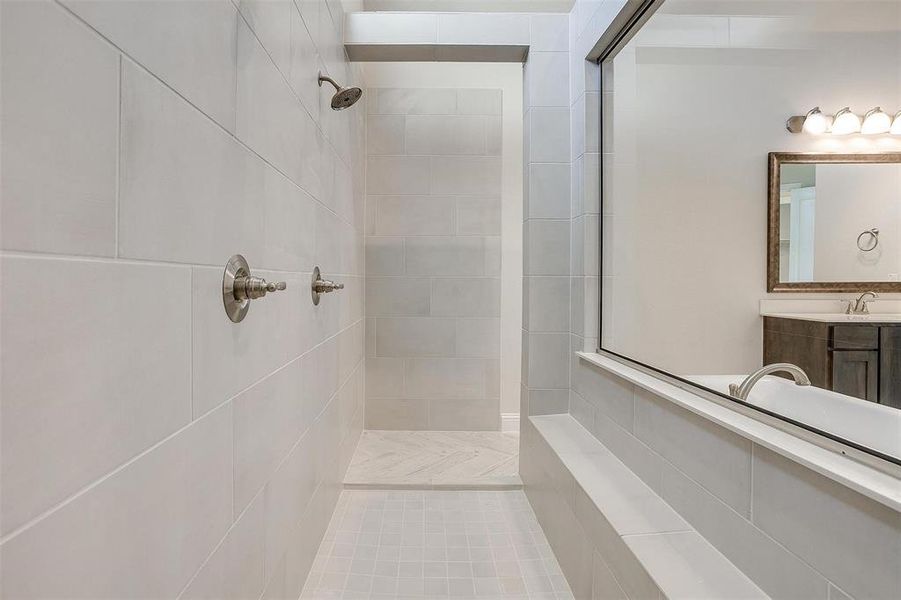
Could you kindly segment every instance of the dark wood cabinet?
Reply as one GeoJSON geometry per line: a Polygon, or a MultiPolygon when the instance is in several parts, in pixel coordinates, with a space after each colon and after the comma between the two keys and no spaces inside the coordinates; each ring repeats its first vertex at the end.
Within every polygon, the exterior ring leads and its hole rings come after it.
{"type": "Polygon", "coordinates": [[[901,409],[901,326],[880,328],[879,377],[880,402],[897,408],[901,409]]]}
{"type": "Polygon", "coordinates": [[[878,403],[878,386],[879,378],[878,374],[879,356],[879,351],[835,350],[832,355],[832,391],[878,403]]]}
{"type": "Polygon", "coordinates": [[[787,362],[800,366],[809,376],[813,385],[862,399],[901,408],[901,323],[879,323],[870,321],[859,323],[835,323],[776,317],[764,317],[764,364],[787,362]]]}

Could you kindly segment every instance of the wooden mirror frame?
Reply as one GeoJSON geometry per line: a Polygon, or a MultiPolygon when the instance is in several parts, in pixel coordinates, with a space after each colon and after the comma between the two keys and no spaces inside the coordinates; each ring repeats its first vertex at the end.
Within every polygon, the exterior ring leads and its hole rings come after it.
{"type": "Polygon", "coordinates": [[[894,282],[780,282],[780,266],[779,262],[780,250],[780,204],[781,164],[856,164],[901,163],[901,152],[853,154],[770,152],[768,156],[768,208],[767,249],[767,292],[856,292],[873,291],[889,293],[894,292],[901,292],[901,281],[894,282]]]}

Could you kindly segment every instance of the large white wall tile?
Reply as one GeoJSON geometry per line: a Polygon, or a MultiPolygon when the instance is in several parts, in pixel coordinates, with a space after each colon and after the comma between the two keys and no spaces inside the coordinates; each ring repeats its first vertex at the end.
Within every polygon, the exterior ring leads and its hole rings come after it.
{"type": "Polygon", "coordinates": [[[411,115],[406,117],[405,141],[406,153],[413,155],[483,155],[487,153],[487,135],[488,121],[485,117],[471,116],[455,116],[411,115]]]}
{"type": "Polygon", "coordinates": [[[297,303],[308,301],[302,290],[309,290],[309,275],[301,275],[256,271],[257,275],[272,280],[281,279],[286,281],[288,290],[268,295],[263,299],[252,303],[245,319],[239,324],[233,323],[227,318],[222,305],[222,269],[194,267],[193,272],[193,415],[198,416],[241,392],[252,384],[300,355],[314,344],[317,335],[311,310],[297,310],[297,303]]]}
{"type": "Polygon", "coordinates": [[[407,274],[414,275],[449,276],[479,276],[486,273],[485,244],[483,238],[473,237],[411,237],[405,239],[405,261],[407,274]]]}
{"type": "Polygon", "coordinates": [[[528,111],[528,115],[530,119],[530,162],[551,162],[570,163],[570,110],[562,108],[535,108],[528,111]]]}
{"type": "Polygon", "coordinates": [[[397,88],[386,88],[369,90],[369,114],[429,114],[434,115],[439,114],[448,115],[456,113],[457,93],[454,89],[419,89],[397,88]]]}
{"type": "Polygon", "coordinates": [[[371,115],[366,119],[367,129],[367,151],[369,155],[399,155],[405,153],[405,117],[397,115],[371,115]]]}
{"type": "Polygon", "coordinates": [[[562,332],[569,331],[570,302],[570,282],[568,277],[528,277],[528,330],[535,332],[562,332]]]}
{"type": "Polygon", "coordinates": [[[389,398],[396,397],[401,397],[403,393],[404,360],[395,358],[380,358],[368,357],[366,361],[366,398],[375,397],[389,398]]]}
{"type": "Polygon", "coordinates": [[[376,329],[376,356],[385,357],[446,356],[453,356],[455,344],[455,319],[420,317],[395,317],[391,318],[378,318],[376,329]]]}
{"type": "Polygon", "coordinates": [[[901,520],[898,513],[771,451],[754,445],[753,521],[761,529],[820,572],[854,598],[894,598],[901,590],[901,571],[897,567],[901,562],[901,520]]]}
{"type": "MultiPolygon", "coordinates": [[[[291,86],[315,122],[320,122],[320,90],[318,77],[321,69],[320,58],[308,23],[297,10],[292,10],[290,21],[290,70],[288,76],[291,86]]],[[[309,3],[296,2],[302,7],[309,3]]],[[[318,21],[318,12],[315,19],[318,21]]]]}
{"type": "Polygon", "coordinates": [[[430,316],[430,278],[380,277],[368,277],[366,283],[366,314],[372,316],[430,316]]]}
{"type": "Polygon", "coordinates": [[[479,195],[501,195],[501,170],[499,157],[460,157],[444,156],[431,158],[431,192],[439,194],[479,195]]]}
{"type": "Polygon", "coordinates": [[[246,22],[281,72],[287,76],[290,68],[291,54],[292,13],[296,13],[299,18],[300,14],[293,5],[293,0],[238,0],[237,4],[240,12],[246,22]]]}
{"type": "Polygon", "coordinates": [[[455,235],[455,225],[456,201],[453,196],[426,196],[409,195],[405,196],[368,196],[375,214],[374,233],[378,235],[398,236],[447,235],[455,235]]]}
{"type": "Polygon", "coordinates": [[[570,16],[566,14],[532,14],[530,18],[531,33],[530,46],[531,51],[567,52],[569,48],[569,24],[570,16]]]}
{"type": "Polygon", "coordinates": [[[570,217],[570,193],[571,189],[570,172],[570,165],[562,163],[541,163],[529,165],[529,189],[527,213],[527,218],[564,219],[570,217]]]}
{"type": "Polygon", "coordinates": [[[569,334],[545,333],[529,333],[528,380],[530,389],[557,389],[569,387],[569,368],[570,346],[569,334]]]}
{"type": "Polygon", "coordinates": [[[264,562],[264,495],[260,493],[232,526],[224,538],[179,598],[185,600],[215,599],[220,600],[240,600],[260,597],[265,581],[264,562]]]}
{"type": "Polygon", "coordinates": [[[456,356],[463,357],[497,358],[500,354],[500,318],[457,319],[456,328],[456,356]]]}
{"type": "Polygon", "coordinates": [[[502,212],[500,198],[461,197],[456,200],[456,221],[457,235],[500,235],[502,229],[501,216],[502,212]]]}
{"type": "Polygon", "coordinates": [[[570,220],[534,220],[530,219],[526,223],[527,233],[524,250],[527,262],[525,271],[526,275],[568,275],[570,264],[570,220]]]}
{"type": "Polygon", "coordinates": [[[0,152],[4,173],[0,187],[3,249],[71,254],[115,255],[115,231],[119,55],[59,7],[47,2],[5,2],[0,5],[0,40],[0,84],[3,88],[3,103],[0,122],[3,131],[0,152]]]}
{"type": "Polygon", "coordinates": [[[486,362],[478,359],[454,358],[415,358],[405,360],[405,395],[410,398],[433,398],[478,399],[484,397],[486,362]]]}
{"type": "Polygon", "coordinates": [[[326,451],[326,447],[317,447],[320,437],[321,423],[316,423],[292,449],[287,458],[282,462],[264,490],[265,520],[265,563],[268,577],[272,575],[271,570],[277,566],[280,558],[288,548],[294,526],[299,523],[301,518],[312,499],[317,487],[322,480],[317,462],[326,451]]]}
{"type": "Polygon", "coordinates": [[[531,51],[525,68],[529,70],[528,80],[529,85],[528,92],[529,107],[569,107],[569,55],[565,52],[545,52],[531,51]]]}
{"type": "Polygon", "coordinates": [[[35,258],[5,257],[2,262],[2,408],[3,418],[2,441],[2,522],[4,535],[47,510],[191,421],[190,366],[190,272],[187,268],[121,263],[35,258]],[[72,297],[91,299],[73,310],[72,297]]]}
{"type": "Polygon", "coordinates": [[[461,399],[432,399],[428,401],[429,419],[429,426],[430,430],[444,431],[448,430],[477,431],[483,430],[494,431],[499,430],[500,412],[497,402],[487,402],[482,399],[473,400],[461,399]]]}
{"type": "Polygon", "coordinates": [[[456,91],[457,114],[480,115],[489,115],[498,116],[502,115],[503,94],[502,90],[484,89],[460,89],[456,91]]]}
{"type": "Polygon", "coordinates": [[[438,13],[438,43],[443,44],[486,44],[509,45],[528,45],[530,36],[529,16],[525,14],[481,13],[438,13]]]}
{"type": "Polygon", "coordinates": [[[234,4],[226,0],[172,2],[165,0],[141,0],[133,2],[111,2],[103,0],[65,0],[65,5],[129,56],[152,72],[225,128],[234,132],[237,33],[236,26],[239,16],[234,4]]]}
{"type": "Polygon", "coordinates": [[[429,169],[430,159],[426,157],[402,157],[374,156],[368,158],[367,175],[367,192],[371,194],[428,194],[430,190],[429,183],[429,169]]]}
{"type": "Polygon", "coordinates": [[[238,25],[237,93],[236,114],[236,136],[254,151],[315,197],[321,200],[332,183],[333,171],[329,171],[321,158],[315,123],[299,103],[283,77],[247,26],[241,21],[238,25]]]}
{"type": "Polygon", "coordinates": [[[345,42],[349,44],[358,43],[374,44],[379,42],[397,44],[433,44],[437,42],[438,32],[438,16],[434,14],[418,14],[414,13],[396,14],[382,14],[375,12],[357,12],[349,14],[346,21],[345,42]]]}
{"type": "Polygon", "coordinates": [[[431,278],[431,315],[436,316],[483,317],[500,317],[500,280],[496,278],[460,278],[431,278]]]}
{"type": "Polygon", "coordinates": [[[3,596],[12,598],[89,597],[95,598],[174,597],[186,584],[232,523],[232,406],[225,406],[197,421],[174,437],[136,460],[3,545],[3,596]]]}
{"type": "Polygon", "coordinates": [[[405,271],[405,252],[404,248],[405,242],[404,238],[396,237],[368,237],[366,241],[366,255],[365,262],[367,275],[402,275],[405,271]]]}
{"type": "Polygon", "coordinates": [[[235,514],[240,513],[258,493],[311,422],[310,416],[305,409],[307,404],[314,402],[312,395],[313,384],[304,380],[304,365],[301,359],[296,359],[239,395],[233,401],[235,420],[235,489],[234,496],[235,514]]]}
{"type": "Polygon", "coordinates": [[[656,398],[649,392],[636,388],[634,397],[635,407],[635,432],[636,436],[687,474],[700,483],[742,515],[749,516],[751,503],[751,453],[750,442],[743,438],[675,406],[670,402],[656,398]]]}
{"type": "Polygon", "coordinates": [[[196,110],[149,75],[127,63],[123,70],[122,145],[122,182],[119,214],[120,228],[119,238],[120,254],[125,257],[205,264],[222,263],[235,252],[243,253],[255,268],[294,270],[309,269],[313,252],[313,201],[307,194],[274,169],[235,142],[233,138],[200,115],[196,110]]]}
{"type": "Polygon", "coordinates": [[[775,598],[816,598],[825,599],[827,594],[827,581],[803,561],[754,526],[747,520],[673,466],[666,464],[662,472],[661,496],[699,532],[720,550],[725,556],[750,577],[766,592],[775,598]]]}

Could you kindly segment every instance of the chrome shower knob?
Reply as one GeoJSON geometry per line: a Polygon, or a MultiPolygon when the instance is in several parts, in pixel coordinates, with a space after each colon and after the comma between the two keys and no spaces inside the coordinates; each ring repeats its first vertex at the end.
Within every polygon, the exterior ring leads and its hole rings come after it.
{"type": "Polygon", "coordinates": [[[344,284],[322,279],[319,267],[318,266],[314,268],[312,279],[311,290],[313,305],[318,305],[320,301],[320,295],[333,292],[334,291],[344,289],[344,284]]]}
{"type": "Polygon", "coordinates": [[[268,282],[262,278],[250,276],[236,278],[234,285],[234,296],[240,300],[245,299],[257,299],[263,297],[270,292],[280,291],[286,289],[286,282],[268,282]]]}
{"type": "Polygon", "coordinates": [[[287,289],[286,282],[268,282],[262,278],[251,275],[249,265],[244,257],[240,255],[234,255],[229,260],[225,268],[222,285],[223,303],[227,314],[230,320],[236,323],[241,322],[247,314],[251,300],[262,298],[268,293],[287,289]]]}

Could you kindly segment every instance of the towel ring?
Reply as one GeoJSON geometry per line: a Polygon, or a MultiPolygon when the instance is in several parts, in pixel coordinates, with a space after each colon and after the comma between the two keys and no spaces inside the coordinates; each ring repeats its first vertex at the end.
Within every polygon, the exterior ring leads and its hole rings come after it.
{"type": "Polygon", "coordinates": [[[873,228],[868,230],[867,230],[860,233],[857,239],[857,247],[864,252],[869,252],[873,250],[878,246],[879,240],[879,228],[873,228]],[[863,245],[862,240],[866,236],[870,236],[872,240],[872,244],[867,246],[863,245]]]}

